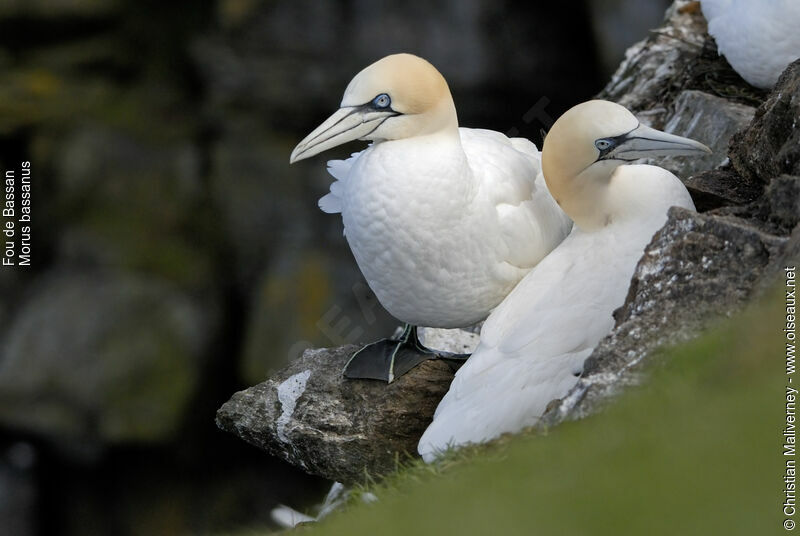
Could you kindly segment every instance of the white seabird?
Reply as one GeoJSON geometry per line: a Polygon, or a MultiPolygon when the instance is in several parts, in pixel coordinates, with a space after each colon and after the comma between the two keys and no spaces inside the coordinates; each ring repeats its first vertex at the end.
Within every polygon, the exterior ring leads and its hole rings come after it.
{"type": "Polygon", "coordinates": [[[391,381],[425,359],[417,351],[427,351],[417,340],[414,326],[450,328],[467,326],[482,320],[542,258],[566,237],[572,224],[553,199],[540,176],[540,153],[532,142],[487,130],[459,128],[454,102],[444,77],[427,61],[407,53],[385,57],[358,73],[345,90],[340,109],[298,144],[289,158],[293,163],[354,139],[370,140],[374,143],[345,161],[329,161],[329,171],[337,180],[318,204],[324,212],[342,214],[346,239],[367,282],[387,311],[408,325],[399,341],[381,341],[361,349],[344,372],[347,377],[376,378],[391,381]]]}
{"type": "Polygon", "coordinates": [[[644,126],[625,107],[606,101],[591,101],[573,107],[557,120],[545,139],[542,154],[543,171],[549,190],[576,224],[569,236],[528,274],[491,314],[483,326],[478,347],[458,373],[419,443],[419,452],[427,462],[449,447],[481,442],[535,424],[551,400],[563,397],[577,381],[585,359],[613,326],[613,311],[623,304],[634,269],[651,237],[665,223],[669,206],[695,208],[683,183],[666,169],[648,165],[622,165],[643,157],[711,152],[705,145],[644,126]]]}
{"type": "Polygon", "coordinates": [[[764,89],[772,88],[780,75],[789,64],[800,57],[800,0],[702,0],[701,4],[704,15],[708,22],[708,32],[715,38],[720,53],[724,55],[735,71],[751,85],[764,89]]]}

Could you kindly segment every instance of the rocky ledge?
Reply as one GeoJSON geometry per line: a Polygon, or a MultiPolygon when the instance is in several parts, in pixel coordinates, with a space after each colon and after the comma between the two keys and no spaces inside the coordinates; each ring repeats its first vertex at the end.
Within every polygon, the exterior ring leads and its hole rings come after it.
{"type": "MultiPolygon", "coordinates": [[[[717,53],[696,1],[676,1],[667,13],[664,25],[629,50],[626,58],[600,97],[622,103],[649,125],[705,142],[714,149],[714,155],[698,160],[671,159],[657,162],[683,178],[697,205],[699,213],[673,208],[666,224],[652,239],[637,267],[624,305],[615,312],[616,326],[588,358],[582,378],[565,399],[553,402],[539,426],[546,427],[594,413],[625,386],[640,381],[642,366],[660,348],[692,338],[719,318],[732,314],[768,286],[782,267],[800,259],[800,61],[791,64],[769,95],[749,87],[717,53]]],[[[217,412],[218,426],[314,474],[349,483],[392,472],[399,458],[415,454],[416,443],[454,375],[445,363],[429,361],[390,386],[378,382],[342,380],[340,371],[352,346],[311,351],[269,380],[237,394],[217,412]]]]}
{"type": "Polygon", "coordinates": [[[386,474],[394,469],[398,460],[415,451],[417,442],[429,423],[437,405],[448,389],[455,373],[444,361],[427,361],[391,384],[370,380],[350,381],[343,378],[341,372],[350,355],[359,348],[356,344],[330,349],[307,350],[303,356],[266,381],[236,394],[217,413],[217,424],[222,428],[263,449],[308,471],[340,482],[351,483],[364,481],[366,475],[386,474]]]}
{"type": "MultiPolygon", "coordinates": [[[[350,356],[360,346],[348,345],[335,348],[308,350],[297,360],[264,382],[234,395],[216,414],[219,427],[311,473],[344,483],[363,482],[368,475],[372,477],[390,472],[411,453],[416,453],[416,444],[431,420],[437,405],[448,389],[454,375],[453,367],[442,361],[426,361],[391,384],[372,380],[346,380],[341,373],[350,356]]],[[[477,335],[463,330],[424,330],[419,332],[425,344],[453,352],[472,352],[477,342],[477,335]]]]}

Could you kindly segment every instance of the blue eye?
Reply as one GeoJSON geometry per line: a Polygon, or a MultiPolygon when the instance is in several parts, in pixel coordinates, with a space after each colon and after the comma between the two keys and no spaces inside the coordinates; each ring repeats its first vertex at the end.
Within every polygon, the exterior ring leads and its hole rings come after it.
{"type": "Polygon", "coordinates": [[[391,104],[391,99],[388,95],[384,93],[379,95],[374,98],[372,102],[375,107],[383,109],[388,108],[391,104]]]}
{"type": "Polygon", "coordinates": [[[595,145],[597,149],[601,151],[605,151],[606,150],[612,146],[612,142],[610,140],[604,139],[600,139],[595,141],[595,145]]]}

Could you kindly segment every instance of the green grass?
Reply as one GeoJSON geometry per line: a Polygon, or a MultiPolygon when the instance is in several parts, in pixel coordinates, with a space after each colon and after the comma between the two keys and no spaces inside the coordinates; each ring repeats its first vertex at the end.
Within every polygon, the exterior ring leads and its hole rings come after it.
{"type": "Polygon", "coordinates": [[[322,535],[421,535],[430,534],[567,535],[640,534],[656,535],[783,534],[781,512],[784,461],[781,448],[785,384],[781,296],[775,295],[698,340],[659,357],[649,370],[650,378],[640,387],[631,389],[602,414],[558,427],[546,435],[527,434],[454,454],[435,466],[413,463],[371,490],[380,501],[368,505],[358,501],[316,525],[297,529],[301,532],[322,535]]]}

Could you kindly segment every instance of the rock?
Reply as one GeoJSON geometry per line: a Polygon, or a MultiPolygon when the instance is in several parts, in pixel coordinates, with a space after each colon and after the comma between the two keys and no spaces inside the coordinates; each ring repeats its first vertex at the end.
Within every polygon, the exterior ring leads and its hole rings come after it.
{"type": "Polygon", "coordinates": [[[780,258],[771,264],[769,268],[772,269],[774,268],[782,272],[789,262],[800,263],[800,225],[798,225],[788,239],[780,258]]]}
{"type": "Polygon", "coordinates": [[[762,191],[762,182],[744,179],[730,169],[715,169],[727,163],[728,144],[736,132],[748,126],[754,114],[755,108],[697,90],[684,90],[678,94],[671,111],[664,114],[665,122],[664,131],[700,141],[712,148],[713,154],[696,157],[667,157],[655,159],[645,159],[643,163],[659,166],[669,170],[683,180],[692,195],[698,210],[702,212],[727,205],[740,205],[754,200],[762,191]]]}
{"type": "Polygon", "coordinates": [[[674,110],[668,114],[664,131],[697,140],[707,145],[713,152],[712,154],[692,157],[666,157],[646,162],[669,170],[682,179],[686,179],[699,172],[716,168],[726,161],[729,141],[736,132],[749,124],[756,108],[733,102],[698,90],[687,90],[679,93],[674,105],[674,110]]]}
{"type": "Polygon", "coordinates": [[[391,384],[369,380],[345,380],[341,372],[351,354],[359,348],[356,344],[336,348],[309,350],[299,359],[264,382],[234,395],[217,413],[217,426],[256,446],[311,473],[348,484],[363,483],[367,477],[377,477],[395,470],[397,460],[409,455],[415,456],[418,439],[431,421],[436,407],[448,388],[455,372],[443,361],[426,361],[391,384]]]}
{"type": "Polygon", "coordinates": [[[612,332],[600,342],[585,363],[584,375],[565,398],[551,407],[542,420],[541,426],[547,427],[568,419],[580,418],[595,412],[625,385],[637,382],[642,362],[658,348],[688,340],[722,316],[729,315],[740,309],[751,296],[769,263],[780,256],[786,241],[718,216],[698,214],[684,209],[672,208],[667,224],[655,235],[638,264],[624,305],[615,312],[616,324],[612,332]]]}
{"type": "Polygon", "coordinates": [[[757,110],[750,126],[732,139],[730,156],[733,166],[740,175],[748,179],[766,182],[781,174],[786,174],[800,176],[800,59],[788,66],[767,99],[757,110]]]}
{"type": "Polygon", "coordinates": [[[729,168],[706,170],[682,180],[690,193],[698,211],[703,212],[725,206],[740,205],[754,201],[761,193],[764,185],[758,181],[749,181],[744,179],[729,168]]]}
{"type": "Polygon", "coordinates": [[[41,280],[27,300],[21,304],[5,335],[0,367],[0,421],[4,426],[43,436],[64,447],[90,452],[105,445],[133,442],[163,442],[174,437],[196,389],[213,323],[196,303],[167,283],[149,278],[106,274],[53,273],[41,280]]]}
{"type": "Polygon", "coordinates": [[[782,175],[773,179],[767,186],[762,196],[744,206],[732,206],[724,207],[714,211],[715,214],[740,218],[765,232],[776,235],[783,236],[789,235],[800,222],[800,177],[782,175]]]}
{"type": "Polygon", "coordinates": [[[777,281],[785,281],[786,274],[784,270],[788,267],[796,267],[800,266],[800,225],[797,225],[782,248],[780,255],[773,257],[762,275],[761,280],[756,290],[760,294],[766,294],[773,290],[777,281]]]}
{"type": "Polygon", "coordinates": [[[689,0],[676,0],[666,12],[664,24],[653,32],[650,36],[628,49],[625,59],[598,97],[620,103],[631,110],[646,123],[662,130],[669,119],[669,112],[679,94],[686,90],[698,90],[733,101],[749,104],[760,104],[766,94],[746,83],[718,53],[714,41],[707,35],[707,25],[697,2],[689,0]]]}
{"type": "Polygon", "coordinates": [[[674,79],[693,62],[704,45],[705,21],[701,14],[685,9],[692,2],[681,0],[677,0],[667,11],[664,24],[646,39],[637,43],[627,50],[624,60],[597,98],[615,101],[639,115],[645,113],[654,127],[661,128],[664,122],[663,118],[667,111],[666,103],[661,97],[670,88],[674,79]]]}

